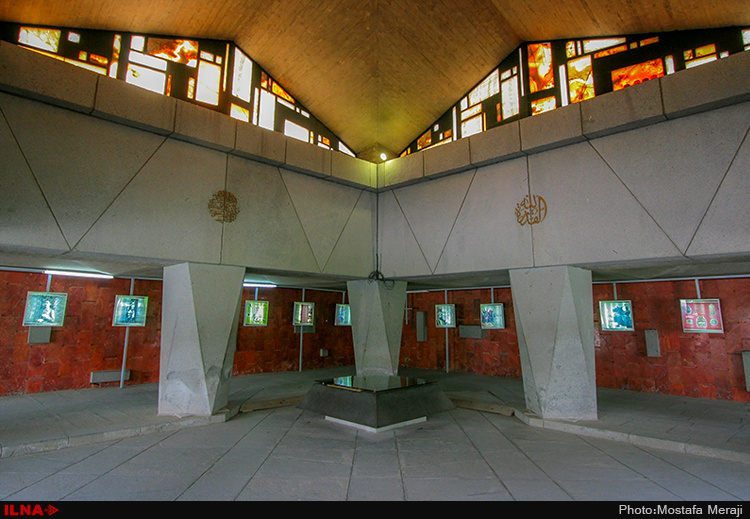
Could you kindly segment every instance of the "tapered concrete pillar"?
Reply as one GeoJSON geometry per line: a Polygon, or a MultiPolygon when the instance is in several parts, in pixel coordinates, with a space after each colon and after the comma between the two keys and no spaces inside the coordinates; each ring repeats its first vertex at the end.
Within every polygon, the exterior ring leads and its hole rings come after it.
{"type": "Polygon", "coordinates": [[[592,281],[590,271],[566,266],[556,267],[510,270],[510,278],[523,376],[524,389],[527,409],[542,418],[570,420],[596,420],[597,413],[594,346],[592,281]]]}
{"type": "Polygon", "coordinates": [[[245,268],[185,263],[164,268],[159,395],[158,413],[164,415],[188,415],[209,416],[216,413],[228,404],[228,386],[231,375],[241,303],[242,286],[245,268]]]}
{"type": "Polygon", "coordinates": [[[404,309],[406,294],[406,282],[385,283],[381,281],[356,280],[347,282],[348,293],[351,312],[352,331],[355,354],[355,366],[357,375],[377,375],[396,376],[398,372],[398,365],[404,316],[404,309]]]}

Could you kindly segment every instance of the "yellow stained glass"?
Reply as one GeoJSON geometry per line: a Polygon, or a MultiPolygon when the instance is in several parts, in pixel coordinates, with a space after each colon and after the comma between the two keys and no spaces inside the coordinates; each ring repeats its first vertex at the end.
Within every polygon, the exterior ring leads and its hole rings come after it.
{"type": "Polygon", "coordinates": [[[41,50],[49,51],[54,53],[58,52],[61,35],[61,30],[26,27],[21,27],[19,33],[18,42],[41,50]]]}
{"type": "Polygon", "coordinates": [[[250,122],[250,114],[249,110],[243,107],[239,106],[235,104],[231,104],[230,109],[230,117],[246,122],[250,122]]]}
{"type": "Polygon", "coordinates": [[[553,96],[533,101],[531,103],[532,115],[537,115],[549,111],[556,109],[556,98],[553,96]]]}
{"type": "Polygon", "coordinates": [[[196,85],[195,100],[214,105],[218,105],[219,99],[219,94],[221,82],[221,67],[212,63],[201,61],[198,67],[198,73],[196,85]]]}
{"type": "Polygon", "coordinates": [[[548,89],[554,87],[554,75],[551,44],[549,43],[542,43],[538,44],[532,44],[528,45],[529,60],[529,74],[530,92],[532,93],[548,89]]]}
{"type": "Polygon", "coordinates": [[[569,90],[570,101],[574,103],[594,97],[595,95],[594,81],[592,69],[592,57],[589,55],[569,61],[567,65],[569,90]]]}

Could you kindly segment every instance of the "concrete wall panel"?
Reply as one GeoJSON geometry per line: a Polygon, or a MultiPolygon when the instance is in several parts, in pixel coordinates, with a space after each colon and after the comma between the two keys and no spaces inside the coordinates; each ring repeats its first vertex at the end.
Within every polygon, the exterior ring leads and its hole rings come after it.
{"type": "Polygon", "coordinates": [[[362,191],[360,196],[324,267],[322,272],[338,275],[349,275],[359,277],[366,277],[376,268],[375,259],[375,243],[377,194],[367,191],[362,191]]]}
{"type": "Polygon", "coordinates": [[[518,225],[513,208],[528,194],[527,167],[526,157],[495,164],[478,169],[473,180],[441,255],[435,273],[490,271],[499,268],[512,268],[532,264],[531,230],[529,226],[518,225]]]}
{"type": "Polygon", "coordinates": [[[685,251],[731,163],[750,124],[750,102],[670,121],[592,141],[592,145],[647,211],[681,251],[685,251]]]}
{"type": "Polygon", "coordinates": [[[239,212],[235,221],[224,228],[222,259],[223,263],[274,269],[289,269],[301,272],[318,272],[319,268],[305,232],[278,167],[230,156],[228,164],[227,189],[238,198],[239,212]]]}
{"type": "Polygon", "coordinates": [[[529,157],[530,171],[530,193],[545,198],[547,210],[546,218],[532,229],[535,266],[628,261],[640,258],[677,257],[681,254],[629,191],[587,142],[529,157]]]}
{"type": "Polygon", "coordinates": [[[2,164],[0,168],[0,246],[24,249],[47,249],[60,252],[67,251],[69,247],[37,183],[15,138],[2,113],[3,100],[6,96],[0,93],[0,150],[2,150],[2,164]]]}
{"type": "Polygon", "coordinates": [[[72,111],[11,96],[1,96],[0,104],[18,142],[69,244],[74,246],[131,180],[163,141],[163,137],[129,127],[114,124],[72,111]]]}
{"type": "Polygon", "coordinates": [[[393,192],[404,215],[426,259],[431,271],[435,269],[440,258],[457,216],[461,208],[474,176],[474,171],[470,171],[429,182],[398,189],[393,192]]]}
{"type": "Polygon", "coordinates": [[[687,251],[687,255],[691,257],[710,257],[722,254],[732,255],[739,253],[745,253],[750,242],[750,203],[748,203],[748,193],[750,193],[750,142],[746,134],[742,146],[733,161],[726,175],[700,225],[687,251]]]}
{"type": "Polygon", "coordinates": [[[410,275],[430,275],[432,271],[392,190],[380,194],[378,200],[378,246],[379,270],[387,277],[394,277],[410,275]]]}
{"type": "Polygon", "coordinates": [[[322,271],[339,239],[361,195],[361,190],[331,182],[322,182],[313,177],[281,169],[281,175],[310,247],[313,251],[318,267],[318,271],[322,271]]]}
{"type": "Polygon", "coordinates": [[[168,139],[151,158],[80,242],[78,249],[82,251],[129,256],[213,263],[220,263],[222,224],[210,215],[209,202],[215,193],[225,188],[226,154],[176,140],[168,139]]]}

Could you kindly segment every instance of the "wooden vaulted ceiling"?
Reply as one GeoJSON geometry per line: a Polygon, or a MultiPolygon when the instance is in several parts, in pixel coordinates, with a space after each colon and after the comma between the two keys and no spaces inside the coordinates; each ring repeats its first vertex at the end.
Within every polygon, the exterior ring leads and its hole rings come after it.
{"type": "Polygon", "coordinates": [[[233,40],[359,155],[365,157],[380,147],[399,153],[524,41],[641,33],[743,25],[750,25],[750,4],[745,0],[607,0],[419,0],[179,0],[0,0],[0,20],[25,23],[233,40]]]}

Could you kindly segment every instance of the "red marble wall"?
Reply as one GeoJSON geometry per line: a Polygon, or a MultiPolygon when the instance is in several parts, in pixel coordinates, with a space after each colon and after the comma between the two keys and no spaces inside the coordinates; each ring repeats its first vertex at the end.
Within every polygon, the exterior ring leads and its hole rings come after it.
{"type": "MultiPolygon", "coordinates": [[[[347,366],[354,365],[354,354],[351,327],[334,325],[335,304],[343,302],[341,292],[305,290],[304,302],[315,302],[316,325],[314,333],[304,333],[301,340],[292,323],[294,303],[303,301],[302,289],[266,289],[260,288],[256,299],[269,301],[269,312],[268,325],[264,327],[250,326],[243,326],[240,318],[237,346],[234,362],[233,374],[242,375],[255,373],[299,370],[300,347],[302,351],[302,369],[312,369],[335,366],[347,366]],[[323,357],[320,353],[320,349],[328,349],[328,356],[323,357]]],[[[246,300],[256,300],[255,288],[245,288],[243,292],[243,311],[246,300]]]]}
{"type": "MultiPolygon", "coordinates": [[[[47,290],[47,274],[0,270],[0,395],[30,393],[91,387],[90,376],[91,371],[121,370],[125,341],[125,327],[112,327],[115,295],[130,293],[130,280],[117,278],[112,280],[53,276],[49,291],[68,293],[64,326],[52,328],[50,343],[28,344],[28,328],[22,325],[27,292],[47,290]]],[[[269,321],[267,327],[247,327],[238,322],[237,348],[233,369],[235,375],[266,372],[299,370],[300,337],[292,324],[293,302],[302,300],[302,290],[284,289],[259,289],[258,299],[269,301],[269,321]]],[[[302,341],[303,370],[355,363],[350,327],[334,326],[335,304],[343,302],[341,292],[305,290],[305,300],[316,304],[316,332],[303,334],[302,341]],[[328,356],[321,357],[320,349],[328,349],[328,356]]],[[[146,327],[130,327],[126,366],[131,372],[130,384],[159,382],[162,281],[136,279],[133,294],[149,296],[146,327]]],[[[245,288],[242,301],[255,298],[255,289],[245,288]]],[[[120,385],[117,381],[93,386],[120,385]]]]}
{"type": "MultiPolygon", "coordinates": [[[[750,349],[750,278],[700,280],[701,297],[720,299],[725,333],[703,334],[682,332],[678,299],[695,298],[697,294],[694,280],[616,284],[618,299],[632,300],[636,332],[602,332],[597,302],[614,298],[613,284],[594,284],[595,347],[597,386],[725,400],[750,401],[750,393],[746,390],[741,352],[750,349]],[[662,356],[647,357],[644,329],[658,329],[662,356]]],[[[48,277],[44,274],[0,270],[0,395],[90,387],[90,371],[121,369],[126,329],[111,326],[115,295],[130,293],[129,279],[100,280],[53,276],[50,291],[69,293],[64,327],[53,328],[50,344],[28,344],[28,328],[21,325],[28,291],[45,291],[48,277]]],[[[408,293],[399,365],[418,368],[446,370],[446,340],[448,370],[517,378],[522,376],[510,288],[408,293]],[[494,293],[494,302],[505,304],[506,329],[486,331],[486,339],[460,338],[458,329],[435,328],[435,304],[455,303],[458,324],[479,325],[479,304],[492,302],[494,293]],[[416,312],[426,311],[428,326],[427,342],[416,342],[416,312]]],[[[265,372],[294,371],[299,369],[300,337],[291,322],[294,302],[303,300],[302,289],[258,289],[258,299],[270,301],[267,327],[247,327],[238,322],[238,335],[233,374],[238,375],[265,372]]],[[[335,305],[344,301],[340,292],[305,290],[304,300],[316,303],[316,331],[302,335],[302,369],[355,365],[351,328],[333,326],[335,305]],[[321,348],[329,351],[325,358],[320,355],[321,348]]],[[[149,296],[147,326],[129,329],[127,368],[131,370],[131,384],[158,382],[159,369],[161,309],[161,281],[134,280],[134,294],[149,296]]],[[[255,299],[255,289],[247,288],[243,290],[243,301],[255,299]]]]}
{"type": "MultiPolygon", "coordinates": [[[[125,339],[125,327],[112,327],[112,318],[116,294],[130,294],[130,280],[124,279],[107,280],[53,276],[48,290],[68,294],[64,325],[52,328],[50,343],[28,344],[28,327],[22,326],[27,291],[45,291],[47,287],[47,276],[39,273],[0,271],[0,394],[30,393],[88,387],[92,371],[121,369],[125,339]]],[[[128,341],[128,367],[131,371],[132,383],[158,382],[161,282],[135,280],[134,295],[149,295],[147,326],[130,330],[128,341]]]]}
{"type": "Polygon", "coordinates": [[[701,298],[719,298],[723,317],[724,333],[717,334],[684,332],[682,328],[679,300],[697,298],[698,291],[694,280],[633,283],[617,283],[617,299],[632,300],[635,332],[601,331],[597,301],[613,299],[615,286],[608,284],[594,284],[595,316],[595,342],[597,386],[696,397],[744,401],[750,401],[750,394],[746,389],[741,351],[750,349],[750,278],[701,280],[699,285],[701,298]],[[658,329],[661,357],[648,357],[646,353],[645,329],[658,329]]]}
{"type": "Polygon", "coordinates": [[[415,293],[408,294],[407,301],[408,322],[404,326],[402,334],[402,345],[400,355],[400,365],[417,368],[445,370],[447,361],[449,371],[469,372],[478,374],[521,378],[520,360],[510,288],[497,288],[454,291],[439,291],[415,293]],[[486,339],[459,338],[459,328],[435,328],[435,304],[455,304],[457,323],[467,325],[480,325],[480,304],[489,303],[504,303],[505,317],[505,329],[486,330],[486,339]],[[416,312],[426,312],[428,326],[427,342],[417,342],[416,312]],[[446,341],[448,346],[446,360],[446,341]]]}
{"type": "MultiPolygon", "coordinates": [[[[695,280],[666,281],[617,284],[617,299],[631,299],[635,324],[635,332],[602,331],[599,316],[599,301],[614,299],[614,284],[594,284],[593,289],[595,325],[595,348],[597,385],[603,387],[695,397],[742,401],[750,401],[750,393],[746,388],[741,351],[750,349],[750,277],[700,280],[700,294],[702,298],[719,298],[723,316],[724,334],[689,333],[682,330],[679,300],[697,298],[695,280]],[[658,329],[661,357],[648,357],[646,353],[645,329],[658,329]]],[[[400,362],[403,366],[444,370],[446,365],[446,331],[435,327],[435,304],[455,303],[458,324],[479,324],[479,304],[492,302],[489,288],[457,291],[440,292],[414,293],[408,295],[409,323],[404,326],[400,362]],[[428,341],[416,342],[415,316],[417,311],[426,311],[428,323],[428,341]]],[[[449,370],[521,378],[521,370],[510,289],[494,289],[494,301],[505,304],[506,329],[502,330],[488,330],[486,339],[459,339],[458,329],[447,329],[449,370]]]]}

